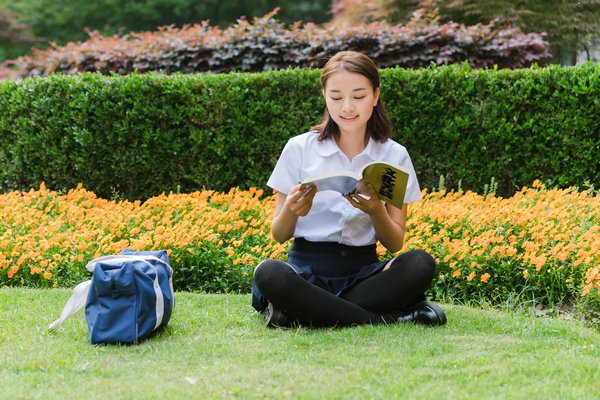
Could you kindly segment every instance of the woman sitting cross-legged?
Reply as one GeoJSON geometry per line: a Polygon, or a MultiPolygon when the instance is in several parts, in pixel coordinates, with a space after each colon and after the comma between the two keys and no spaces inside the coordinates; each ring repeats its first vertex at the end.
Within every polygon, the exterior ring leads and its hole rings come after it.
{"type": "Polygon", "coordinates": [[[271,227],[273,237],[281,243],[294,238],[287,261],[265,260],[255,268],[253,287],[253,307],[266,315],[266,326],[287,326],[295,322],[315,326],[345,326],[361,324],[386,324],[400,322],[413,322],[431,325],[444,325],[447,318],[440,307],[426,300],[424,293],[432,281],[436,266],[433,257],[424,251],[416,250],[405,252],[389,260],[380,261],[376,251],[377,240],[393,253],[401,251],[404,240],[408,203],[421,200],[421,192],[409,154],[404,147],[391,139],[391,126],[380,97],[380,77],[376,66],[370,58],[358,52],[341,52],[332,57],[322,69],[321,83],[326,109],[322,123],[309,131],[290,139],[284,148],[267,185],[277,191],[275,212],[271,227]],[[313,185],[300,189],[299,183],[311,175],[338,170],[361,171],[364,166],[372,161],[385,161],[405,167],[410,171],[403,208],[397,208],[380,200],[371,185],[363,183],[362,194],[341,195],[333,191],[317,191],[313,185]]]}

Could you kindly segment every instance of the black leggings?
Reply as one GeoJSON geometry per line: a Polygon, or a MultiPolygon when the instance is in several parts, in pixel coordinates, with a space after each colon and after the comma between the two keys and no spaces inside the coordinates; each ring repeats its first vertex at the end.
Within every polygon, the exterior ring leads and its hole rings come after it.
{"type": "Polygon", "coordinates": [[[400,255],[393,259],[388,268],[365,279],[344,291],[338,296],[308,282],[298,275],[290,265],[280,260],[268,260],[261,263],[255,271],[254,280],[263,297],[292,318],[298,320],[302,323],[318,326],[343,326],[370,323],[374,324],[393,322],[393,315],[424,299],[424,293],[432,281],[435,270],[435,261],[427,252],[419,250],[414,250],[400,255]]]}

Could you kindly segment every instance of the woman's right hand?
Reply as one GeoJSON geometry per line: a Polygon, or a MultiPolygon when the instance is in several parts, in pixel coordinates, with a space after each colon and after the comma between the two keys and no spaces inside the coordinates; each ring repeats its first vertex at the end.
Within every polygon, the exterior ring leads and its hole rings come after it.
{"type": "Polygon", "coordinates": [[[300,184],[291,189],[287,195],[283,193],[277,193],[276,204],[273,220],[271,224],[271,231],[272,235],[278,242],[283,243],[292,237],[294,233],[298,217],[307,215],[311,208],[314,197],[316,193],[316,189],[313,185],[300,190],[300,184]]]}
{"type": "Polygon", "coordinates": [[[313,200],[316,193],[316,187],[311,185],[300,189],[300,185],[295,185],[290,191],[286,197],[285,202],[283,208],[296,215],[297,216],[306,216],[311,209],[313,200]]]}

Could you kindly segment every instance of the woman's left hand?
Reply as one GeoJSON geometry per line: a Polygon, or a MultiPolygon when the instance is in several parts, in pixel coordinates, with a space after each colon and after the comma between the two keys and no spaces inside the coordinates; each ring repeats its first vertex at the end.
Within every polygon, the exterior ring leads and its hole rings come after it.
{"type": "Polygon", "coordinates": [[[385,207],[383,201],[380,200],[374,188],[371,184],[360,181],[359,184],[359,189],[360,193],[368,197],[364,197],[356,193],[345,195],[344,196],[353,206],[359,209],[369,215],[372,215],[379,212],[385,212],[385,207]]]}

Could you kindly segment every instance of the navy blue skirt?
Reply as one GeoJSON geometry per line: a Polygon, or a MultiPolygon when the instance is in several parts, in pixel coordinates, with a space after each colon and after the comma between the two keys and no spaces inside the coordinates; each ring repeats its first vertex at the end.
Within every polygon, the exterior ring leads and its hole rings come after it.
{"type": "MultiPolygon", "coordinates": [[[[389,261],[380,261],[376,251],[376,245],[362,246],[350,246],[333,242],[311,242],[301,238],[296,238],[289,251],[287,262],[303,279],[337,296],[341,295],[344,291],[357,284],[363,280],[381,271],[389,261]]],[[[253,282],[252,292],[253,296],[252,303],[255,309],[262,312],[266,306],[266,302],[253,282]]]]}

